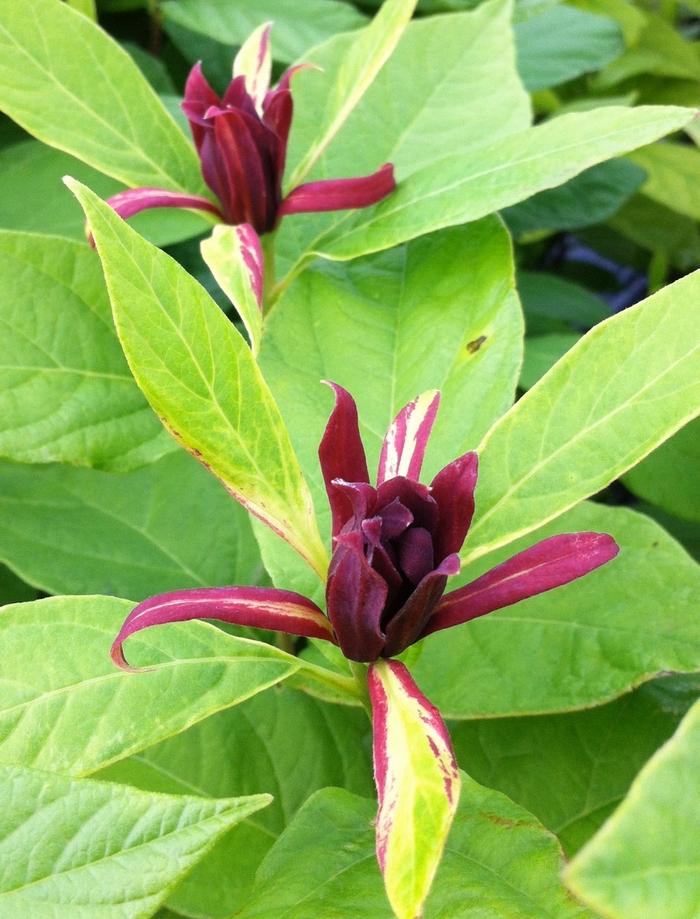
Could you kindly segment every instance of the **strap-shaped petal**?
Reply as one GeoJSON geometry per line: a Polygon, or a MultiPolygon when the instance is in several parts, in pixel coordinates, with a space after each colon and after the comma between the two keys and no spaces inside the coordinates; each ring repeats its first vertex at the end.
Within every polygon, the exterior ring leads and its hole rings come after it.
{"type": "Polygon", "coordinates": [[[381,660],[369,667],[369,692],[372,707],[374,770],[379,802],[376,826],[376,850],[388,897],[398,919],[411,919],[422,915],[422,905],[430,889],[458,803],[460,787],[460,777],[448,732],[440,713],[421,693],[405,666],[401,662],[381,660]]]}
{"type": "Polygon", "coordinates": [[[206,79],[202,71],[202,66],[199,62],[194,65],[189,74],[185,85],[183,101],[181,107],[189,122],[196,148],[199,152],[206,127],[205,113],[212,106],[218,105],[220,101],[218,96],[206,79]]]}
{"type": "Polygon", "coordinates": [[[549,537],[500,564],[472,582],[444,596],[424,630],[423,635],[461,624],[486,614],[563,585],[583,576],[611,560],[618,554],[619,549],[611,535],[591,532],[580,532],[549,537]]]}
{"type": "Polygon", "coordinates": [[[194,209],[206,211],[215,215],[222,221],[222,214],[213,202],[205,197],[150,187],[142,187],[122,191],[108,198],[107,202],[122,218],[126,219],[144,210],[155,208],[165,208],[169,207],[194,209]]]}
{"type": "Polygon", "coordinates": [[[211,619],[237,625],[280,631],[299,636],[334,640],[331,625],[320,609],[308,598],[293,592],[261,587],[222,587],[218,588],[200,588],[164,593],[143,601],[129,614],[112,646],[111,657],[118,666],[129,669],[123,653],[123,644],[128,637],[146,628],[158,625],[195,619],[211,619]]]}
{"type": "Polygon", "coordinates": [[[347,483],[369,483],[369,477],[365,453],[360,435],[357,408],[353,398],[343,387],[331,382],[326,382],[335,393],[335,404],[328,421],[318,451],[321,469],[332,514],[332,534],[336,537],[344,522],[353,514],[353,504],[343,489],[335,486],[333,480],[340,479],[347,483]]]}
{"type": "Polygon", "coordinates": [[[248,94],[253,98],[257,111],[262,114],[263,102],[268,91],[271,77],[272,59],[270,43],[271,22],[267,22],[255,29],[241,47],[235,58],[233,66],[233,77],[244,76],[248,94]]]}
{"type": "Polygon", "coordinates": [[[474,511],[474,492],[476,487],[478,472],[478,458],[476,452],[469,452],[459,457],[442,469],[431,482],[431,493],[439,508],[439,524],[435,539],[436,560],[440,561],[447,556],[460,550],[469,530],[474,511]]]}
{"type": "Polygon", "coordinates": [[[380,456],[377,480],[378,485],[389,479],[399,476],[417,480],[419,477],[428,441],[439,405],[440,393],[436,390],[431,390],[417,397],[401,410],[390,425],[384,440],[380,456]]]}
{"type": "Polygon", "coordinates": [[[322,180],[303,184],[293,189],[283,201],[279,212],[280,216],[300,213],[333,211],[363,208],[376,204],[393,191],[396,186],[392,164],[384,164],[381,168],[371,175],[355,178],[322,180]]]}

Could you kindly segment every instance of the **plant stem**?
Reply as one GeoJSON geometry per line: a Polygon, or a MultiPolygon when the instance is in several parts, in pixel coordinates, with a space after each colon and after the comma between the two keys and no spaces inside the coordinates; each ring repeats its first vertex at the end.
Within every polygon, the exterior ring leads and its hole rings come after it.
{"type": "Polygon", "coordinates": [[[354,677],[357,692],[368,715],[371,722],[372,718],[372,712],[368,689],[368,665],[352,661],[348,661],[349,665],[354,677]]]}

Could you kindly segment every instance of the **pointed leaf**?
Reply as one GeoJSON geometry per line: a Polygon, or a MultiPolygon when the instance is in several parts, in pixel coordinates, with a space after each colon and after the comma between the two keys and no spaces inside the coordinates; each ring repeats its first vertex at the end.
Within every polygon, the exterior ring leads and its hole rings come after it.
{"type": "Polygon", "coordinates": [[[398,919],[413,919],[420,914],[432,883],[459,800],[460,778],[447,729],[437,709],[421,694],[404,665],[397,661],[378,661],[369,668],[369,689],[372,706],[374,765],[379,801],[376,830],[378,861],[383,874],[387,894],[398,919]]]}
{"type": "Polygon", "coordinates": [[[676,733],[647,764],[632,785],[629,795],[590,843],[578,854],[565,873],[565,881],[575,893],[603,915],[623,919],[637,919],[643,915],[663,917],[667,919],[688,919],[696,914],[700,896],[700,862],[697,843],[697,830],[700,823],[700,798],[697,793],[700,752],[700,700],[689,712],[676,733]]]}
{"type": "Polygon", "coordinates": [[[319,535],[308,491],[279,411],[251,353],[242,338],[204,290],[180,265],[146,242],[84,186],[72,182],[73,189],[84,208],[102,260],[118,333],[134,376],[153,407],[176,438],[219,477],[236,499],[288,541],[321,576],[325,573],[326,553],[319,535]]]}
{"type": "Polygon", "coordinates": [[[585,112],[568,114],[478,148],[445,153],[442,158],[414,171],[403,169],[397,164],[396,175],[398,186],[396,191],[370,211],[353,212],[313,243],[313,253],[335,259],[350,259],[362,254],[381,250],[437,229],[474,220],[521,201],[542,190],[558,186],[595,164],[635,149],[683,127],[696,115],[693,109],[668,106],[641,106],[637,108],[608,106],[585,112]]]}
{"type": "Polygon", "coordinates": [[[0,109],[40,140],[72,154],[97,169],[129,185],[154,186],[197,193],[204,188],[195,151],[129,55],[97,25],[65,4],[50,0],[33,0],[30,14],[13,0],[0,0],[0,109]]]}
{"type": "Polygon", "coordinates": [[[328,620],[317,606],[306,598],[293,592],[261,587],[220,587],[194,589],[161,594],[146,600],[133,609],[126,619],[113,643],[111,655],[116,664],[128,669],[123,650],[123,644],[128,637],[150,627],[176,622],[211,619],[235,625],[280,631],[293,635],[333,640],[332,630],[328,620]]]}
{"type": "MultiPolygon", "coordinates": [[[[416,4],[416,0],[386,0],[370,24],[353,35],[343,50],[334,79],[324,83],[325,106],[317,112],[315,138],[293,170],[288,185],[291,190],[299,185],[342,127],[393,51],[412,15],[416,4]]],[[[306,79],[323,79],[322,74],[307,75],[306,79]]]]}
{"type": "Polygon", "coordinates": [[[208,799],[184,795],[153,794],[110,783],[70,778],[18,766],[0,766],[0,859],[4,868],[0,880],[0,914],[8,917],[30,916],[42,919],[62,915],[77,917],[99,916],[108,919],[134,919],[152,915],[165,898],[170,888],[202,858],[218,838],[246,817],[271,803],[270,795],[255,795],[245,798],[208,799]]]}
{"type": "Polygon", "coordinates": [[[253,354],[258,354],[262,332],[262,307],[264,272],[264,257],[257,234],[247,223],[239,226],[217,225],[213,233],[200,244],[202,256],[218,284],[235,307],[239,314],[247,332],[253,354]]]}
{"type": "Polygon", "coordinates": [[[4,607],[0,619],[0,657],[3,661],[0,703],[0,762],[30,765],[77,775],[87,774],[160,741],[219,710],[230,707],[296,672],[300,663],[272,646],[231,636],[203,622],[179,623],[131,639],[130,654],[135,665],[150,665],[151,671],[135,675],[118,670],[109,658],[109,648],[133,603],[113,597],[59,597],[4,607]]]}
{"type": "Polygon", "coordinates": [[[465,558],[477,557],[539,526],[610,483],[697,414],[700,403],[700,316],[696,307],[700,289],[699,270],[590,330],[491,430],[479,448],[480,474],[476,497],[476,516],[465,547],[465,558]]]}

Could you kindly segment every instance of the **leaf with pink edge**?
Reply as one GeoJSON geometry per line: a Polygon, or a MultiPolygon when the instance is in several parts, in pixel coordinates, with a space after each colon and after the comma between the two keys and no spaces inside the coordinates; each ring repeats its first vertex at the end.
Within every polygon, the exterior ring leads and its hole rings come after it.
{"type": "Polygon", "coordinates": [[[383,660],[371,665],[369,672],[369,689],[373,715],[373,732],[374,768],[379,800],[376,830],[376,850],[388,897],[398,919],[414,919],[419,916],[437,870],[459,799],[460,777],[447,729],[438,711],[420,692],[404,665],[399,662],[383,660]]]}

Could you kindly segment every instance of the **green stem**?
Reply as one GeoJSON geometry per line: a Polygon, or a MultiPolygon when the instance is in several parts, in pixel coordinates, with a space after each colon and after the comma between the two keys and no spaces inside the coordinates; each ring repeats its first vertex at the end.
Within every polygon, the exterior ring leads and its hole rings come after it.
{"type": "Polygon", "coordinates": [[[347,677],[307,661],[302,660],[303,666],[296,676],[313,681],[325,686],[341,694],[362,702],[362,694],[359,690],[356,680],[351,677],[347,677]]]}
{"type": "Polygon", "coordinates": [[[264,258],[264,279],[263,296],[264,312],[267,312],[274,302],[275,294],[276,271],[275,266],[275,243],[276,233],[270,233],[261,236],[261,242],[264,258]]]}
{"type": "Polygon", "coordinates": [[[349,661],[350,668],[353,675],[358,694],[371,722],[372,718],[372,712],[368,689],[368,668],[366,664],[349,661]]]}

